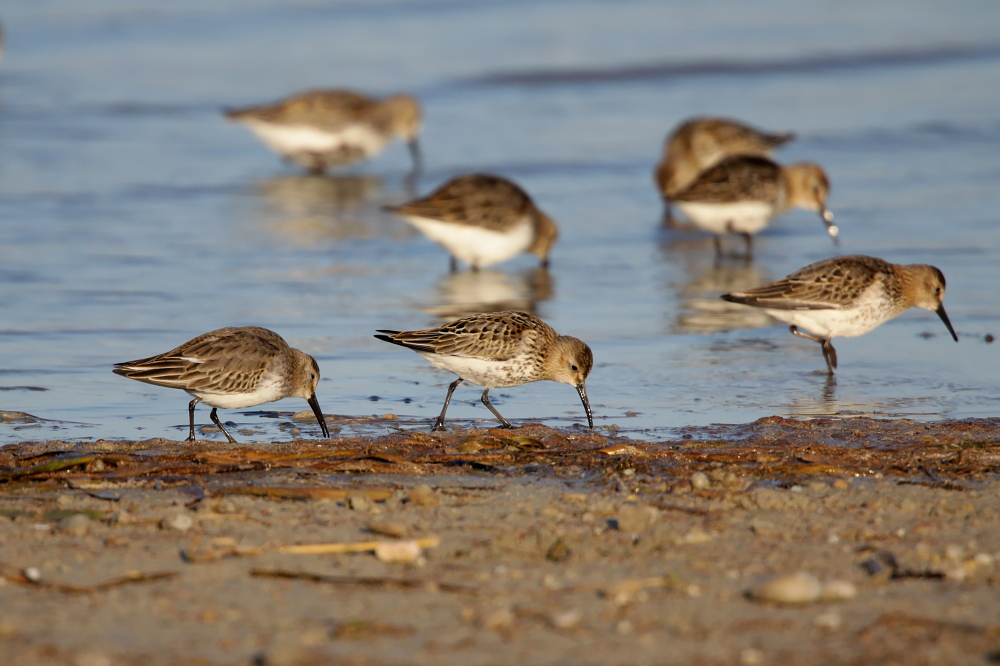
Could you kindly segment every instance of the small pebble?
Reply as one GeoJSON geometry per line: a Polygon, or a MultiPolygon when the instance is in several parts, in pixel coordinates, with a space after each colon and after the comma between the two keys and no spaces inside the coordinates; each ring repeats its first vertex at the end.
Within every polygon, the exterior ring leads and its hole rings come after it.
{"type": "Polygon", "coordinates": [[[422,549],[416,541],[408,541],[384,542],[378,544],[375,549],[375,555],[378,560],[384,563],[397,564],[407,564],[415,561],[422,555],[422,549]]]}
{"type": "Polygon", "coordinates": [[[577,626],[580,622],[582,618],[582,614],[579,610],[573,609],[553,613],[550,617],[550,621],[552,626],[557,629],[571,629],[577,626]]]}
{"type": "Polygon", "coordinates": [[[351,510],[365,512],[371,511],[372,503],[368,496],[360,493],[350,495],[347,499],[347,505],[351,510]]]}
{"type": "Polygon", "coordinates": [[[636,534],[644,532],[658,520],[660,516],[659,510],[654,507],[643,504],[634,504],[630,503],[622,506],[618,513],[617,522],[619,531],[632,534],[636,534]]]}
{"type": "Polygon", "coordinates": [[[755,666],[764,663],[764,655],[761,650],[754,648],[744,648],[740,654],[740,664],[748,666],[755,666]]]}
{"type": "Polygon", "coordinates": [[[739,489],[744,485],[742,480],[733,472],[729,470],[722,478],[720,482],[723,486],[725,488],[729,490],[734,490],[739,489]]]}
{"type": "Polygon", "coordinates": [[[484,628],[495,630],[502,630],[512,625],[516,619],[514,613],[510,608],[504,607],[495,610],[483,616],[481,624],[484,628]]]}
{"type": "Polygon", "coordinates": [[[948,568],[943,571],[944,577],[947,580],[954,582],[962,582],[968,577],[968,571],[965,567],[959,566],[958,567],[948,568]]]}
{"type": "Polygon", "coordinates": [[[708,533],[700,527],[695,527],[685,534],[680,540],[681,543],[688,544],[700,544],[708,542],[712,540],[712,535],[708,533]]]}
{"type": "Polygon", "coordinates": [[[89,533],[91,524],[90,518],[84,514],[74,514],[59,521],[56,525],[55,531],[72,536],[84,536],[89,533]]]}
{"type": "Polygon", "coordinates": [[[214,512],[221,514],[232,514],[237,513],[238,509],[235,503],[231,499],[225,498],[218,501],[214,504],[214,512]]]}
{"type": "Polygon", "coordinates": [[[193,518],[188,513],[178,513],[165,518],[160,521],[160,528],[184,532],[192,528],[194,524],[193,518]]]}
{"type": "Polygon", "coordinates": [[[842,623],[842,618],[839,612],[833,611],[829,611],[821,614],[816,617],[813,622],[814,626],[822,629],[831,630],[839,629],[842,623]]]}
{"type": "Polygon", "coordinates": [[[22,574],[29,580],[33,582],[37,582],[41,580],[42,577],[40,569],[36,567],[28,567],[22,570],[22,574]]]}
{"type": "Polygon", "coordinates": [[[122,534],[112,533],[107,536],[104,541],[104,545],[108,548],[123,547],[129,543],[129,539],[122,534]]]}
{"type": "Polygon", "coordinates": [[[823,583],[820,595],[820,601],[828,602],[849,600],[857,597],[857,589],[855,585],[849,581],[839,580],[834,580],[823,583]]]}
{"type": "Polygon", "coordinates": [[[819,599],[822,589],[820,581],[814,575],[804,572],[797,572],[771,577],[750,588],[747,593],[751,599],[762,602],[788,605],[813,603],[819,599]]]}
{"type": "Polygon", "coordinates": [[[984,339],[986,343],[993,343],[995,339],[993,335],[989,333],[985,335],[984,339]]]}
{"type": "Polygon", "coordinates": [[[292,419],[298,421],[311,421],[316,422],[317,418],[312,410],[304,410],[293,414],[292,419]]]}
{"type": "Polygon", "coordinates": [[[559,537],[548,549],[545,554],[546,559],[552,562],[562,562],[567,560],[571,554],[571,550],[563,540],[559,537]]]}
{"type": "Polygon", "coordinates": [[[706,489],[710,487],[711,481],[706,473],[699,471],[691,475],[690,481],[692,489],[696,491],[706,489]]]}
{"type": "Polygon", "coordinates": [[[440,504],[440,499],[432,488],[426,485],[421,485],[414,488],[409,492],[408,499],[408,503],[418,506],[436,506],[440,504]]]}
{"type": "Polygon", "coordinates": [[[394,538],[404,538],[410,535],[410,527],[405,523],[397,521],[392,521],[377,520],[369,522],[367,528],[370,532],[394,538]]]}
{"type": "Polygon", "coordinates": [[[111,515],[108,520],[109,524],[114,525],[123,525],[135,522],[135,517],[129,512],[125,510],[119,510],[111,515]]]}

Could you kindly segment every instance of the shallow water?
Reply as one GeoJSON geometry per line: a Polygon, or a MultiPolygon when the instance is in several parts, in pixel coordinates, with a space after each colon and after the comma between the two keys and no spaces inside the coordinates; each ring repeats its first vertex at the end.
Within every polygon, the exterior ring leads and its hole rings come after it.
{"type": "MultiPolygon", "coordinates": [[[[373,434],[395,427],[424,428],[440,408],[449,377],[411,353],[371,338],[376,328],[423,328],[470,308],[532,309],[560,331],[589,341],[598,360],[587,386],[599,424],[645,437],[671,437],[676,427],[749,421],[767,415],[885,415],[930,419],[996,415],[1000,393],[996,346],[983,342],[987,333],[998,334],[1000,159],[1000,5],[981,2],[766,3],[556,2],[276,2],[74,3],[13,2],[2,10],[7,46],[0,72],[0,409],[34,414],[44,422],[4,421],[0,439],[184,437],[188,396],[111,375],[111,363],[159,353],[216,326],[256,324],[272,328],[319,360],[324,376],[318,396],[325,413],[355,416],[398,414],[404,419],[361,428],[373,434]],[[399,143],[372,162],[330,178],[306,177],[280,162],[243,129],[223,122],[219,107],[269,100],[315,86],[351,86],[378,93],[411,90],[424,101],[426,168],[414,190],[423,194],[453,175],[474,170],[499,173],[520,182],[562,227],[549,274],[541,273],[527,256],[480,274],[449,275],[445,253],[378,207],[410,198],[407,153],[399,143]],[[686,117],[711,113],[799,134],[777,159],[817,161],[829,172],[842,245],[834,248],[814,213],[792,212],[757,238],[755,261],[715,261],[709,237],[663,229],[651,175],[665,133],[686,117]],[[934,314],[914,309],[864,337],[837,341],[841,366],[835,382],[828,381],[817,344],[788,335],[787,327],[717,299],[721,292],[757,285],[825,257],[854,253],[938,265],[948,278],[947,310],[962,339],[955,345],[934,314]]],[[[493,392],[494,402],[505,417],[565,425],[581,422],[581,408],[572,387],[546,382],[493,392]]],[[[264,440],[287,439],[289,414],[309,408],[295,399],[223,416],[264,440]]],[[[449,413],[456,422],[492,424],[473,387],[462,387],[449,413]]],[[[351,421],[335,422],[344,434],[360,428],[351,421]]]]}

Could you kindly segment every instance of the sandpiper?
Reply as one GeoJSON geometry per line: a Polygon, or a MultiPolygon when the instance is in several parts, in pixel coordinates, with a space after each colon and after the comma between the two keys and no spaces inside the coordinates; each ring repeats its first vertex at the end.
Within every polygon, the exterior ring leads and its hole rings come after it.
{"type": "Polygon", "coordinates": [[[421,112],[419,104],[414,97],[404,94],[395,95],[379,100],[348,90],[323,90],[305,91],[273,104],[225,110],[225,115],[230,119],[244,124],[268,146],[286,159],[316,174],[324,172],[327,167],[352,163],[378,155],[392,138],[399,136],[408,142],[415,170],[419,168],[420,156],[417,138],[420,130],[421,112]]]}
{"type": "Polygon", "coordinates": [[[511,387],[534,381],[551,380],[572,385],[577,389],[587,416],[589,427],[593,428],[593,417],[585,387],[585,381],[593,365],[593,355],[589,346],[577,338],[559,335],[539,318],[521,311],[505,311],[494,313],[483,313],[463,318],[434,329],[406,332],[379,330],[378,339],[414,350],[435,366],[460,376],[449,386],[443,408],[431,430],[444,430],[445,415],[453,392],[464,380],[483,386],[482,403],[492,412],[505,428],[513,427],[489,402],[488,393],[490,389],[511,387]]]}
{"type": "Polygon", "coordinates": [[[853,337],[863,335],[913,306],[932,311],[939,316],[956,342],[958,338],[944,309],[945,278],[937,267],[922,264],[900,265],[865,255],[852,255],[833,258],[809,265],[773,283],[745,291],[725,294],[720,297],[727,301],[762,308],[772,317],[791,324],[790,333],[821,343],[829,375],[837,366],[837,354],[831,343],[832,337],[853,337]],[[798,326],[810,330],[812,334],[800,331],[798,326]]]}
{"type": "Polygon", "coordinates": [[[440,244],[452,255],[450,265],[453,273],[457,268],[457,259],[467,263],[475,270],[505,261],[522,252],[528,252],[537,256],[544,267],[548,267],[550,251],[558,236],[558,230],[553,220],[535,206],[531,198],[516,184],[502,177],[486,174],[466,174],[450,180],[426,197],[397,206],[385,206],[385,210],[397,214],[412,224],[430,239],[440,244]]]}
{"type": "Polygon", "coordinates": [[[212,407],[210,418],[232,443],[237,443],[218,419],[217,409],[245,408],[290,397],[305,397],[320,425],[324,438],[329,438],[329,432],[315,394],[320,375],[318,365],[314,358],[297,349],[292,348],[277,334],[265,328],[249,326],[221,328],[201,335],[168,352],[144,359],[115,364],[113,372],[122,376],[163,387],[183,389],[195,397],[189,404],[190,429],[187,441],[195,441],[194,422],[195,407],[200,401],[212,407]]]}
{"type": "Polygon", "coordinates": [[[686,120],[670,134],[664,144],[663,155],[654,173],[654,179],[662,196],[668,201],[677,193],[683,190],[704,170],[716,164],[726,157],[734,155],[747,155],[770,156],[774,150],[795,138],[794,133],[767,133],[733,120],[716,117],[701,117],[686,120]]]}
{"type": "Polygon", "coordinates": [[[744,236],[747,257],[752,253],[752,235],[766,227],[772,219],[794,206],[818,211],[832,239],[837,242],[839,231],[833,220],[833,213],[825,206],[829,190],[829,181],[821,167],[812,163],[799,163],[783,167],[765,157],[740,155],[727,158],[702,173],[687,187],[675,195],[672,199],[697,227],[715,234],[716,253],[721,255],[721,235],[725,233],[740,233],[744,236]]]}

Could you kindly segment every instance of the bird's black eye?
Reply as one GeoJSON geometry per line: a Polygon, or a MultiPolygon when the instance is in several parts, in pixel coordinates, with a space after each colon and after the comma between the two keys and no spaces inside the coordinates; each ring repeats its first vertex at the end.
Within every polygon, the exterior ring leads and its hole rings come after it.
{"type": "Polygon", "coordinates": [[[575,365],[571,365],[571,370],[575,372],[578,371],[578,367],[575,365]]]}

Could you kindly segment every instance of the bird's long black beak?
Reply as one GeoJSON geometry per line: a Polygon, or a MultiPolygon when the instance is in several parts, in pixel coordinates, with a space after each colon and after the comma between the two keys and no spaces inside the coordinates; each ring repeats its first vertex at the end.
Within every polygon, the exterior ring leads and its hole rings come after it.
{"type": "Polygon", "coordinates": [[[594,426],[592,412],[586,391],[585,384],[582,383],[576,387],[578,393],[584,406],[588,421],[588,425],[592,430],[594,426]]]}
{"type": "Polygon", "coordinates": [[[329,431],[323,414],[315,394],[315,392],[307,401],[309,405],[312,409],[321,427],[324,439],[329,439],[329,431]]]}
{"type": "Polygon", "coordinates": [[[408,142],[408,146],[413,162],[413,171],[418,172],[422,169],[422,156],[417,138],[415,137],[408,142]]]}
{"type": "Polygon", "coordinates": [[[829,209],[825,207],[821,209],[820,214],[821,218],[826,226],[826,230],[836,245],[839,244],[839,228],[834,223],[834,215],[829,209]]]}
{"type": "Polygon", "coordinates": [[[955,341],[958,342],[958,337],[952,326],[948,317],[945,311],[943,304],[941,304],[935,311],[945,325],[955,341]]]}

